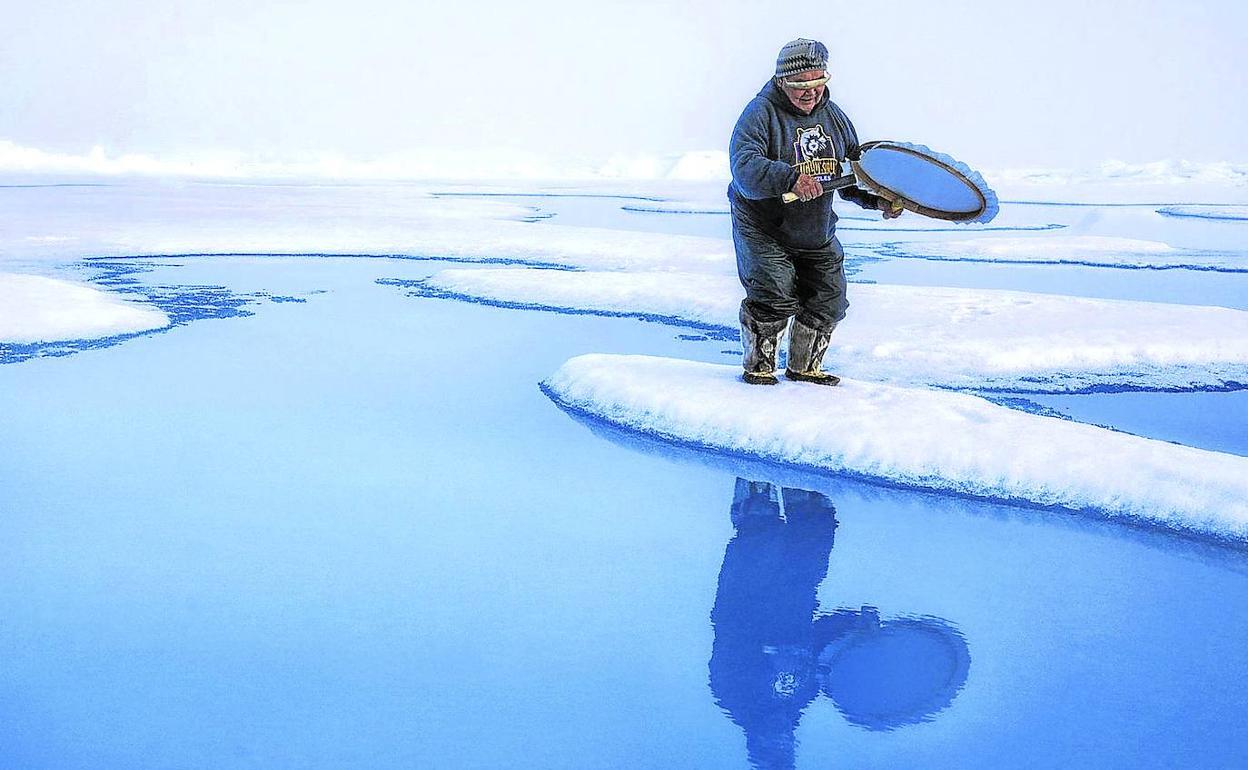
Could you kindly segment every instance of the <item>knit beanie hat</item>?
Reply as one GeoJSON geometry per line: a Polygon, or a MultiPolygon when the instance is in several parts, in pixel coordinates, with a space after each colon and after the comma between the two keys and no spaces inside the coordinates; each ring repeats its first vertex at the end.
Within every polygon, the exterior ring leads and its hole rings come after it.
{"type": "Polygon", "coordinates": [[[819,41],[799,38],[785,44],[778,55],[775,74],[776,78],[784,78],[802,72],[810,70],[826,69],[829,56],[827,47],[819,41]]]}

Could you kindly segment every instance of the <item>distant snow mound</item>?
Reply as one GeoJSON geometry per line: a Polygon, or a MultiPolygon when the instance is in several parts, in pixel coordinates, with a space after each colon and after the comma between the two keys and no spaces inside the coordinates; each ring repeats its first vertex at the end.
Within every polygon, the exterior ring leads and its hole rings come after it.
{"type": "Polygon", "coordinates": [[[662,155],[639,153],[613,156],[597,169],[596,176],[611,179],[693,181],[705,181],[728,180],[730,176],[727,153],[722,151],[706,150],[662,155]]]}
{"type": "Polygon", "coordinates": [[[1092,168],[1004,168],[984,173],[1007,199],[1017,200],[1063,202],[1159,204],[1208,202],[1231,203],[1248,203],[1248,165],[1223,162],[1201,163],[1178,160],[1163,160],[1147,163],[1132,163],[1109,161],[1092,168]]]}
{"type": "Polygon", "coordinates": [[[1098,170],[1101,178],[1134,182],[1147,181],[1156,184],[1179,184],[1195,182],[1209,184],[1240,186],[1248,184],[1248,164],[1234,164],[1226,162],[1201,163],[1183,160],[1162,160],[1153,162],[1133,164],[1111,159],[1101,164],[1098,170]]]}
{"type": "Polygon", "coordinates": [[[664,178],[672,166],[673,160],[668,156],[645,154],[613,155],[596,170],[596,176],[608,179],[651,180],[664,178]]]}
{"type": "Polygon", "coordinates": [[[1143,184],[1153,186],[1199,184],[1232,187],[1248,186],[1248,164],[1234,164],[1226,162],[1201,163],[1182,160],[1166,160],[1133,164],[1111,159],[1091,169],[1055,168],[1008,168],[991,171],[988,175],[999,183],[1018,183],[1035,185],[1062,186],[1103,183],[1117,183],[1121,185],[1143,184]]]}
{"type": "Polygon", "coordinates": [[[1049,507],[1084,510],[1225,538],[1248,539],[1248,458],[1152,440],[1085,424],[1023,413],[970,395],[844,380],[837,389],[786,382],[764,389],[740,383],[738,367],[643,356],[585,355],[568,360],[542,386],[559,405],[618,426],[674,443],[900,485],[1049,507]]]}
{"type": "Polygon", "coordinates": [[[708,151],[688,152],[680,156],[666,176],[666,179],[688,181],[710,181],[721,180],[726,181],[731,178],[728,155],[725,151],[708,151]]]}

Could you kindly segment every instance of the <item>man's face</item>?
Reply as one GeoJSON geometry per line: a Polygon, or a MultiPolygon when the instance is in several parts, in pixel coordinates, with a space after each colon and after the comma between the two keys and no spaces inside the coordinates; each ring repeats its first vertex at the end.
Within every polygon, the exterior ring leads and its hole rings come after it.
{"type": "Polygon", "coordinates": [[[792,104],[799,110],[806,114],[810,113],[823,97],[827,84],[821,84],[813,87],[803,88],[790,87],[789,83],[801,83],[805,81],[813,81],[827,78],[826,70],[818,69],[801,72],[781,79],[780,84],[782,89],[792,104]]]}

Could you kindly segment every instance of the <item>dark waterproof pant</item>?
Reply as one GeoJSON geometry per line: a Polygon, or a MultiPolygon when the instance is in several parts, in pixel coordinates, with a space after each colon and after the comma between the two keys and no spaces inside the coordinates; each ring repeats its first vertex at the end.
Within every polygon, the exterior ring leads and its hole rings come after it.
{"type": "Polygon", "coordinates": [[[747,295],[741,307],[756,321],[763,324],[785,321],[794,316],[803,324],[818,331],[829,331],[845,317],[849,304],[846,298],[846,281],[843,264],[844,252],[838,240],[834,237],[828,247],[816,251],[783,246],[777,239],[733,211],[733,236],[739,277],[747,295]]]}

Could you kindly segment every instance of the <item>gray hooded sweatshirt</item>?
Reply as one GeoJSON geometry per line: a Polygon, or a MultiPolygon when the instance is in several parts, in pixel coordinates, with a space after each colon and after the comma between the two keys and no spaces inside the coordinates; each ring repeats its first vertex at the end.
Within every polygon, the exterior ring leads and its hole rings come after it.
{"type": "MultiPolygon", "coordinates": [[[[807,116],[793,106],[779,86],[771,79],[746,107],[736,124],[730,142],[730,163],[732,178],[728,193],[734,216],[742,218],[785,246],[807,250],[829,249],[835,236],[837,216],[833,210],[833,195],[826,194],[812,201],[783,204],[779,197],[790,191],[803,170],[823,183],[841,175],[842,160],[859,158],[860,150],[857,135],[848,117],[825,93],[821,102],[807,116]]],[[[841,197],[869,209],[876,208],[880,198],[853,186],[841,189],[841,197]]]]}

